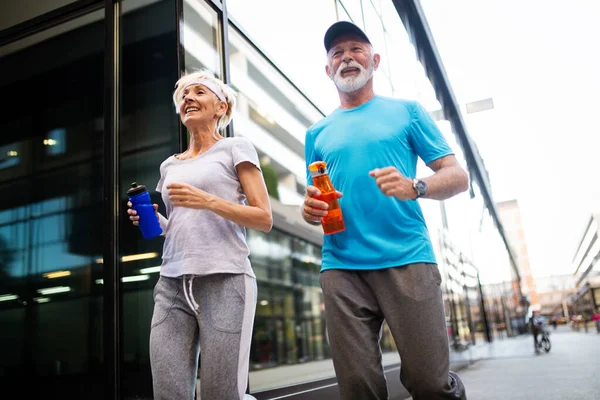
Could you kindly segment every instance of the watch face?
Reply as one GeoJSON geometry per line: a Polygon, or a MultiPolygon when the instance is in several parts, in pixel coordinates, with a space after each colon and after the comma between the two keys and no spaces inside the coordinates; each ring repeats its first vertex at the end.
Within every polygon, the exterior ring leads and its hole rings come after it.
{"type": "Polygon", "coordinates": [[[426,193],[427,189],[427,184],[424,182],[420,180],[416,183],[416,188],[419,195],[422,195],[426,193]]]}

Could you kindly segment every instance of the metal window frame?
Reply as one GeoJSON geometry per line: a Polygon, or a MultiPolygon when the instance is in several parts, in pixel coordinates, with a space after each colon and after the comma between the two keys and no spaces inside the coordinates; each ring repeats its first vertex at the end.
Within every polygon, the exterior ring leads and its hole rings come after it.
{"type": "MultiPolygon", "coordinates": [[[[227,0],[221,0],[222,6],[221,11],[219,14],[220,19],[219,21],[220,33],[219,37],[221,50],[221,65],[223,81],[224,83],[229,85],[231,82],[230,50],[229,41],[229,19],[227,7],[227,0]]],[[[226,137],[234,137],[233,122],[231,120],[226,129],[226,137]]]]}
{"type": "MultiPolygon", "coordinates": [[[[178,64],[177,66],[180,77],[185,71],[185,49],[183,41],[184,12],[183,11],[184,7],[183,4],[184,0],[176,0],[176,42],[177,60],[178,64]]],[[[187,132],[183,125],[179,122],[179,150],[181,153],[186,145],[187,139],[187,132]]]]}
{"type": "Polygon", "coordinates": [[[121,15],[121,0],[105,0],[105,41],[104,96],[104,214],[105,228],[103,240],[104,249],[103,256],[103,282],[104,337],[105,399],[120,399],[121,386],[122,332],[122,309],[121,284],[118,270],[119,262],[119,202],[120,198],[119,177],[119,149],[120,101],[120,69],[121,53],[120,49],[121,15]]]}

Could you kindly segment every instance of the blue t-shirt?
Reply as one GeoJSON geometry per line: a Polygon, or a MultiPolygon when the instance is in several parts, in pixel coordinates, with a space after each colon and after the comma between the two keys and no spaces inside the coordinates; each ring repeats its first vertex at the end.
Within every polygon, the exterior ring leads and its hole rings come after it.
{"type": "MultiPolygon", "coordinates": [[[[369,172],[374,169],[394,166],[405,176],[411,179],[415,177],[418,156],[426,163],[454,153],[425,109],[417,102],[377,96],[361,106],[346,110],[338,109],[308,129],[305,142],[305,155],[307,166],[314,161],[325,161],[334,187],[343,194],[340,203],[346,228],[344,232],[324,236],[322,271],[332,269],[369,270],[387,268],[421,262],[436,263],[435,256],[419,202],[412,200],[402,201],[382,194],[369,172]]],[[[313,182],[307,168],[307,181],[310,186],[313,182]]]]}

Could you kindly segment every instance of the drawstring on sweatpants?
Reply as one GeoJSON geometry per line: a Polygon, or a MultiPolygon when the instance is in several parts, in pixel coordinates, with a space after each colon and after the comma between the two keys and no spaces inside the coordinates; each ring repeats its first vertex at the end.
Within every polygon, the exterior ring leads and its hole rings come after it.
{"type": "Polygon", "coordinates": [[[188,304],[192,310],[195,314],[199,314],[197,310],[199,306],[195,301],[193,295],[193,282],[194,276],[190,274],[189,285],[189,293],[186,289],[185,274],[183,277],[183,289],[184,295],[188,304]]]}

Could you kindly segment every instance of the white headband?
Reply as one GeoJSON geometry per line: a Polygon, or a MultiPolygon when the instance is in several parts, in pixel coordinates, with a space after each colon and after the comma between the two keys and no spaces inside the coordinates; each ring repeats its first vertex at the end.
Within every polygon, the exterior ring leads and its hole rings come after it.
{"type": "Polygon", "coordinates": [[[210,90],[222,101],[228,102],[227,101],[225,95],[221,89],[214,83],[211,81],[207,79],[200,79],[191,82],[186,85],[183,89],[184,92],[186,88],[187,88],[192,85],[202,85],[209,89],[210,90]]]}

